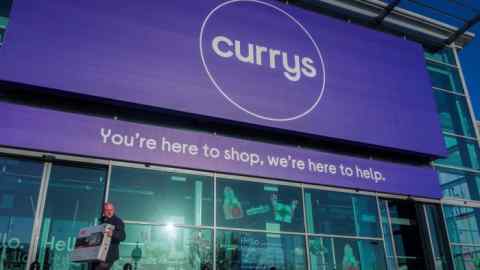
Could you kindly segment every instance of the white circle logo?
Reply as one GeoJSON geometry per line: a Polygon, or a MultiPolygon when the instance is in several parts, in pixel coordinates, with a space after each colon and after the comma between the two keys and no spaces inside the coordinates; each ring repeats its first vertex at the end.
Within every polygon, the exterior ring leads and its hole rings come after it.
{"type": "Polygon", "coordinates": [[[326,78],[324,61],[318,45],[308,30],[294,17],[282,9],[272,4],[257,0],[229,0],[219,5],[209,12],[202,24],[199,37],[200,55],[205,70],[214,87],[232,104],[243,112],[260,119],[281,122],[296,120],[307,115],[315,109],[324,95],[326,78]]]}

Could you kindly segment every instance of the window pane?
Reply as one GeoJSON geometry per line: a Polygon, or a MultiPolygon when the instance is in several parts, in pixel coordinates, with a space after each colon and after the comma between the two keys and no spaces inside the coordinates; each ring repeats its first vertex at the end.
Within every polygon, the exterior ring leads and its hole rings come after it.
{"type": "Polygon", "coordinates": [[[475,270],[480,268],[480,247],[464,246],[452,246],[452,249],[454,258],[455,270],[466,270],[475,269],[475,270]]]}
{"type": "Polygon", "coordinates": [[[388,204],[387,200],[383,199],[379,200],[380,207],[382,224],[384,241],[385,241],[385,246],[387,262],[387,269],[390,270],[397,270],[396,262],[397,258],[395,256],[394,250],[394,246],[389,218],[388,213],[388,204]]]}
{"type": "Polygon", "coordinates": [[[455,61],[453,53],[451,49],[450,48],[446,48],[436,53],[432,53],[425,51],[425,55],[426,59],[432,60],[436,61],[453,65],[455,65],[455,61]]]}
{"type": "Polygon", "coordinates": [[[12,0],[4,0],[0,1],[0,45],[2,44],[4,37],[5,31],[9,21],[9,16],[12,4],[12,0]]]}
{"type": "Polygon", "coordinates": [[[425,205],[428,225],[429,227],[432,246],[434,259],[435,269],[438,270],[446,270],[451,269],[448,258],[449,256],[449,246],[447,237],[445,233],[443,219],[440,205],[434,205],[428,204],[425,205]]]}
{"type": "Polygon", "coordinates": [[[110,200],[117,205],[118,211],[125,220],[160,223],[165,224],[206,225],[213,225],[213,178],[209,176],[200,175],[178,172],[172,172],[163,170],[143,169],[123,167],[113,167],[111,173],[110,196],[110,200]]]}
{"type": "Polygon", "coordinates": [[[188,270],[203,270],[206,265],[209,269],[213,269],[213,235],[211,230],[205,229],[179,228],[172,226],[161,226],[126,224],[126,240],[120,244],[120,257],[114,266],[114,270],[121,270],[126,263],[133,265],[133,269],[152,270],[165,269],[188,270]]]}
{"type": "Polygon", "coordinates": [[[40,162],[0,157],[0,268],[5,267],[5,269],[21,269],[25,268],[31,237],[34,216],[36,209],[38,196],[43,170],[43,164],[40,162]]]}
{"type": "Polygon", "coordinates": [[[446,159],[440,159],[435,162],[442,164],[460,167],[463,167],[476,169],[480,169],[480,152],[477,141],[463,138],[456,137],[448,135],[444,135],[444,140],[449,154],[446,159]]]}
{"type": "Polygon", "coordinates": [[[480,178],[480,174],[471,173],[469,172],[452,169],[448,169],[437,167],[436,169],[438,172],[441,186],[442,186],[444,197],[452,197],[465,199],[472,200],[480,200],[479,190],[480,178]]]}
{"type": "Polygon", "coordinates": [[[303,232],[304,228],[301,189],[294,187],[263,183],[258,183],[243,181],[239,181],[224,179],[218,179],[217,186],[217,226],[224,227],[230,227],[254,229],[272,231],[280,231],[303,232]]]}
{"type": "Polygon", "coordinates": [[[395,248],[396,254],[398,257],[399,264],[407,266],[407,269],[423,269],[424,263],[424,257],[422,243],[426,236],[421,235],[416,216],[416,209],[413,203],[405,201],[393,200],[388,200],[388,207],[390,215],[392,233],[394,238],[395,248]]]}
{"type": "MultiPolygon", "coordinates": [[[[372,270],[386,270],[385,256],[384,251],[383,244],[381,241],[361,240],[338,238],[334,239],[335,255],[337,267],[336,269],[355,270],[367,269],[372,270]]],[[[414,268],[417,270],[422,268],[414,268]]]]}
{"type": "Polygon", "coordinates": [[[248,232],[230,231],[217,231],[217,255],[216,259],[217,269],[239,269],[243,270],[258,269],[270,269],[274,267],[278,270],[302,270],[307,269],[305,254],[305,240],[304,236],[293,235],[273,234],[248,232]]]}
{"type": "Polygon", "coordinates": [[[432,85],[439,88],[452,91],[454,92],[463,93],[463,89],[459,75],[457,69],[449,66],[444,65],[431,62],[427,62],[427,68],[429,73],[432,81],[432,85]]]}
{"type": "Polygon", "coordinates": [[[333,244],[333,238],[315,237],[309,237],[309,246],[311,270],[335,270],[334,253],[332,246],[333,244]]]}
{"type": "Polygon", "coordinates": [[[444,210],[449,238],[451,243],[474,244],[480,243],[480,238],[479,225],[478,218],[480,213],[478,209],[467,207],[444,206],[444,210]]]}
{"type": "Polygon", "coordinates": [[[82,265],[70,263],[70,253],[73,249],[75,242],[75,238],[81,228],[95,224],[100,215],[106,177],[106,168],[100,167],[80,167],[65,165],[54,164],[52,167],[47,194],[39,245],[39,254],[38,258],[43,270],[52,270],[77,269],[82,265]]]}
{"type": "Polygon", "coordinates": [[[442,91],[434,91],[437,107],[438,112],[439,112],[442,129],[448,132],[454,133],[466,136],[475,137],[475,132],[473,127],[472,120],[469,113],[468,108],[465,97],[452,94],[442,91]]]}
{"type": "Polygon", "coordinates": [[[323,234],[334,234],[356,236],[381,237],[378,216],[377,202],[375,197],[355,195],[344,193],[307,189],[305,192],[305,201],[307,217],[307,226],[309,232],[323,234]]]}

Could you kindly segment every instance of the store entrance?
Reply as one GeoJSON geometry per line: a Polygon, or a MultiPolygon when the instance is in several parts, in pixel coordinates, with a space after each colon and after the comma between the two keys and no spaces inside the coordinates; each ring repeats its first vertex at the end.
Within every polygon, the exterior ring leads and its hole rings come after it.
{"type": "Polygon", "coordinates": [[[99,217],[106,183],[107,166],[91,165],[21,158],[6,156],[0,156],[0,270],[49,269],[87,269],[86,265],[70,263],[70,253],[74,247],[76,236],[80,228],[93,225],[99,217]],[[39,268],[31,268],[33,263],[39,268]]]}
{"type": "Polygon", "coordinates": [[[26,268],[29,251],[32,240],[32,230],[37,213],[37,204],[41,188],[42,178],[44,171],[44,163],[40,161],[13,158],[0,156],[0,269],[7,270],[22,270],[26,268]]]}

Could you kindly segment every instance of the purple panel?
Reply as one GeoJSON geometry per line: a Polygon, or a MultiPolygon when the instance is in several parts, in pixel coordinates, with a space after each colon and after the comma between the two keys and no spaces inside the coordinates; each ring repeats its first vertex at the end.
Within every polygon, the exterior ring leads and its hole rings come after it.
{"type": "Polygon", "coordinates": [[[22,83],[219,118],[338,139],[436,156],[446,154],[421,46],[415,43],[309,12],[274,1],[240,0],[165,1],[145,0],[140,3],[120,0],[50,0],[46,2],[34,0],[15,0],[5,44],[0,50],[0,80],[22,83]]]}
{"type": "Polygon", "coordinates": [[[433,198],[440,198],[441,192],[436,173],[432,168],[411,166],[350,157],[304,149],[248,141],[203,133],[129,123],[125,122],[8,104],[0,103],[0,113],[3,117],[0,129],[0,145],[111,159],[132,161],[187,168],[272,178],[301,182],[374,191],[433,198]]]}

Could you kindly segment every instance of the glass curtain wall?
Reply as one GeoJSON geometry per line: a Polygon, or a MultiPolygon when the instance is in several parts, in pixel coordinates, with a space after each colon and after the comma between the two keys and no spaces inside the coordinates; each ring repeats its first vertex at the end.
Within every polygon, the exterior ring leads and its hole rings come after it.
{"type": "Polygon", "coordinates": [[[436,54],[425,53],[427,64],[427,69],[431,77],[433,87],[433,91],[436,101],[439,118],[444,135],[445,144],[448,150],[448,157],[435,161],[434,163],[438,171],[440,180],[444,193],[444,197],[451,198],[473,200],[480,200],[479,193],[480,189],[478,180],[480,176],[480,152],[478,140],[475,133],[474,124],[468,104],[467,96],[461,78],[461,72],[455,56],[455,52],[452,49],[448,48],[436,54]]]}
{"type": "Polygon", "coordinates": [[[322,190],[293,183],[279,182],[261,179],[227,176],[215,176],[207,173],[123,164],[112,167],[109,194],[109,200],[115,204],[119,215],[126,223],[127,240],[121,244],[120,259],[113,268],[120,269],[129,263],[135,269],[214,269],[271,269],[354,270],[427,269],[424,265],[437,265],[436,269],[448,270],[448,245],[445,233],[440,227],[442,223],[440,207],[432,205],[418,213],[414,203],[391,200],[378,200],[373,196],[322,190]],[[428,233],[422,233],[420,223],[428,219],[428,233]],[[425,249],[432,249],[432,261],[427,257],[425,249]],[[418,215],[425,215],[421,221],[418,215]]]}
{"type": "Polygon", "coordinates": [[[210,174],[140,166],[112,166],[108,199],[116,205],[119,216],[126,221],[127,240],[121,244],[120,260],[115,264],[115,269],[121,269],[126,264],[131,264],[136,269],[214,269],[239,269],[307,269],[310,262],[310,269],[387,270],[376,197],[309,189],[302,190],[302,185],[230,176],[215,177],[210,174]]]}
{"type": "Polygon", "coordinates": [[[44,167],[43,162],[5,157],[0,156],[0,269],[6,270],[15,269],[26,269],[27,260],[30,244],[42,176],[44,167]]]}
{"type": "Polygon", "coordinates": [[[106,167],[71,164],[53,163],[50,176],[45,202],[43,220],[40,233],[40,239],[38,247],[38,252],[36,260],[40,263],[42,270],[87,269],[85,264],[70,263],[70,254],[73,250],[75,243],[75,239],[80,229],[97,224],[103,200],[105,184],[107,173],[106,167]]]}
{"type": "Polygon", "coordinates": [[[0,3],[0,46],[2,45],[4,38],[6,30],[9,20],[9,16],[13,0],[2,0],[0,3]]]}
{"type": "MultiPolygon", "coordinates": [[[[120,257],[113,269],[121,269],[128,264],[134,269],[229,269],[246,270],[252,269],[373,270],[393,270],[426,269],[426,265],[439,265],[435,269],[449,270],[448,247],[438,205],[425,205],[425,213],[418,211],[419,203],[381,199],[376,196],[325,190],[313,186],[263,179],[249,178],[167,168],[120,163],[111,167],[109,185],[107,185],[107,166],[57,162],[50,163],[46,175],[43,162],[13,158],[0,158],[0,249],[1,269],[26,269],[27,258],[42,177],[50,174],[43,184],[44,212],[40,218],[39,239],[36,256],[32,260],[39,262],[41,270],[88,270],[88,264],[70,263],[70,255],[73,249],[76,235],[81,228],[97,224],[103,201],[108,200],[116,205],[117,213],[126,223],[126,240],[121,244],[120,257]],[[421,227],[429,227],[422,234],[421,227]],[[431,249],[432,258],[427,257],[431,249]]],[[[475,220],[463,224],[457,215],[449,219],[449,233],[455,241],[455,248],[466,252],[463,243],[472,244],[478,239],[475,220]]]]}
{"type": "MultiPolygon", "coordinates": [[[[479,139],[476,134],[467,92],[462,81],[462,75],[456,52],[452,49],[448,48],[435,54],[426,53],[427,68],[430,73],[440,121],[444,136],[445,144],[448,150],[448,157],[434,161],[443,191],[444,199],[452,202],[456,201],[463,205],[467,201],[480,201],[480,158],[479,139]]],[[[479,227],[480,223],[479,208],[463,207],[445,204],[443,210],[447,226],[451,251],[456,270],[473,269],[480,269],[480,246],[479,227]]]]}

